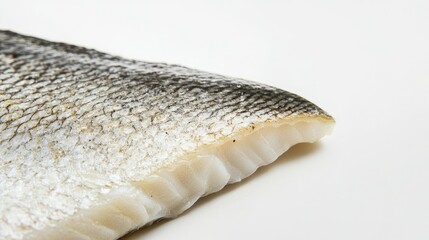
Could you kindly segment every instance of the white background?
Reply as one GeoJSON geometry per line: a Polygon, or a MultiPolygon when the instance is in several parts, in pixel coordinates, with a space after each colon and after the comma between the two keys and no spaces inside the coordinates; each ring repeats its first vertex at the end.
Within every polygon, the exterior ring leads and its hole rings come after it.
{"type": "Polygon", "coordinates": [[[134,59],[174,63],[222,74],[262,82],[297,93],[315,102],[334,116],[338,122],[333,134],[314,145],[301,145],[292,149],[271,166],[262,168],[253,176],[197,203],[193,208],[177,219],[162,222],[129,236],[125,239],[305,239],[429,239],[429,1],[373,1],[211,1],[95,1],[14,1],[0,1],[0,28],[49,39],[88,47],[134,59]]]}

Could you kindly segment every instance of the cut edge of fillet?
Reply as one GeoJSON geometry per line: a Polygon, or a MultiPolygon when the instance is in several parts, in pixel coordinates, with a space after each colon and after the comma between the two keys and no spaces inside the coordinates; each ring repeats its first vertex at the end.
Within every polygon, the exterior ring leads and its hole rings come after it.
{"type": "Polygon", "coordinates": [[[331,133],[335,123],[332,118],[323,116],[299,116],[279,121],[259,124],[243,131],[219,143],[204,147],[169,166],[164,168],[149,176],[144,181],[134,182],[127,186],[122,186],[109,192],[99,204],[88,209],[81,210],[68,219],[59,221],[55,226],[48,226],[41,230],[35,231],[24,237],[24,239],[59,239],[63,240],[74,239],[116,239],[129,232],[150,224],[157,219],[175,217],[192,206],[200,197],[219,191],[228,184],[238,182],[252,174],[260,167],[272,163],[292,146],[299,143],[312,143],[331,133]]]}

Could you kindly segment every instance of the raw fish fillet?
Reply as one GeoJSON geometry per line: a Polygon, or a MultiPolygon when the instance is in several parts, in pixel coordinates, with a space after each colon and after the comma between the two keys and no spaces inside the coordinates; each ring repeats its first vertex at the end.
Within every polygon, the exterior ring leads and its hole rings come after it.
{"type": "Polygon", "coordinates": [[[294,144],[305,142],[313,142],[330,133],[334,124],[333,118],[316,105],[295,94],[273,87],[240,79],[222,76],[175,65],[130,60],[85,48],[42,40],[7,31],[0,31],[0,239],[116,239],[131,231],[146,225],[158,219],[175,217],[193,205],[200,197],[220,190],[227,184],[237,182],[253,173],[258,167],[271,163],[294,144]]]}

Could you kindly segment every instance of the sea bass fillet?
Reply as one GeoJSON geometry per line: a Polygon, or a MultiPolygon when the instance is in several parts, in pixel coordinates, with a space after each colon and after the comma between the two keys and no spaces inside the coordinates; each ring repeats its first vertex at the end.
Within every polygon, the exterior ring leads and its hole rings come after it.
{"type": "Polygon", "coordinates": [[[85,48],[42,40],[7,31],[0,31],[0,239],[116,239],[157,219],[174,217],[186,210],[200,197],[220,190],[227,184],[237,182],[253,173],[258,167],[271,163],[294,144],[305,142],[313,142],[330,133],[334,124],[333,118],[316,105],[295,94],[258,83],[222,76],[175,65],[129,60],[85,48]]]}

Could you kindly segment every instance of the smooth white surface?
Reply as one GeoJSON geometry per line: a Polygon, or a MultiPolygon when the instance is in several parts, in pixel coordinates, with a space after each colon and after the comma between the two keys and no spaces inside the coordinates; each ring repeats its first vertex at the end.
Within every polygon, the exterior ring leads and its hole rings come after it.
{"type": "Polygon", "coordinates": [[[171,221],[166,221],[131,235],[127,239],[380,239],[429,239],[429,1],[228,1],[169,1],[70,1],[66,3],[58,1],[30,1],[2,0],[0,4],[0,28],[49,39],[88,47],[134,59],[174,63],[222,74],[267,83],[299,94],[318,104],[336,118],[337,124],[333,134],[314,146],[302,145],[292,149],[274,164],[257,172],[255,176],[201,201],[184,215],[171,221]]]}

